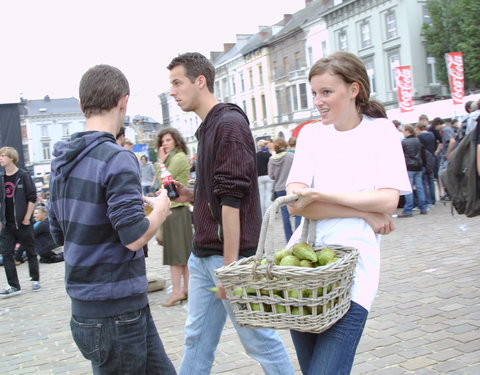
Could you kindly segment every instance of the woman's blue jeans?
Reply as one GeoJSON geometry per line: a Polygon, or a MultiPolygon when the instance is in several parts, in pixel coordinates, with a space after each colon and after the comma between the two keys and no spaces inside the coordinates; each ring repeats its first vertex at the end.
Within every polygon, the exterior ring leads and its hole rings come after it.
{"type": "Polygon", "coordinates": [[[351,371],[357,346],[360,340],[367,319],[368,311],[357,303],[352,302],[350,308],[344,316],[328,330],[319,334],[295,331],[291,330],[291,336],[296,350],[297,356],[303,375],[349,375],[351,371]]]}
{"type": "MultiPolygon", "coordinates": [[[[297,216],[297,215],[294,216],[295,220],[295,228],[292,229],[290,218],[290,215],[288,211],[287,206],[283,206],[280,208],[281,212],[284,231],[287,243],[290,239],[292,235],[294,230],[300,225],[301,220],[301,216],[297,216]]],[[[286,190],[281,190],[283,191],[277,191],[274,193],[276,198],[287,195],[286,194],[286,190]]]]}

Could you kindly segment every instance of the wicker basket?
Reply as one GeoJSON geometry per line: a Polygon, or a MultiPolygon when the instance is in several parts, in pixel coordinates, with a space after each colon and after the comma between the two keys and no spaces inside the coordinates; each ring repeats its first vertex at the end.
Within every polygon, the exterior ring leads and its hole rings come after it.
{"type": "MultiPolygon", "coordinates": [[[[229,265],[216,270],[216,274],[226,290],[227,295],[239,324],[245,327],[287,329],[317,333],[327,330],[345,314],[349,308],[355,267],[358,256],[358,249],[335,245],[328,245],[330,249],[334,250],[339,260],[326,266],[311,268],[275,265],[273,261],[275,251],[273,247],[275,232],[275,222],[279,217],[279,207],[298,199],[294,194],[276,199],[263,218],[259,244],[256,255],[236,261],[229,265]],[[261,264],[262,258],[266,258],[266,264],[261,264]]],[[[314,244],[316,222],[305,219],[301,239],[312,245],[314,244]]],[[[314,247],[315,251],[322,247],[314,247]]]]}

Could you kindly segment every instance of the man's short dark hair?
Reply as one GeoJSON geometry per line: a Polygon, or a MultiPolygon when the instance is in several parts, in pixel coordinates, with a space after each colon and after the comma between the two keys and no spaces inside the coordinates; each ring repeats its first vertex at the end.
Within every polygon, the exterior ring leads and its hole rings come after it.
{"type": "Polygon", "coordinates": [[[432,125],[434,126],[441,125],[445,123],[445,121],[439,117],[437,117],[432,120],[432,125]]]}
{"type": "Polygon", "coordinates": [[[174,58],[167,67],[168,70],[171,70],[175,67],[180,65],[184,67],[186,75],[192,83],[193,83],[198,76],[203,75],[206,80],[208,90],[212,93],[214,93],[215,69],[213,65],[206,57],[199,53],[193,52],[195,53],[185,53],[174,58]]]}
{"type": "Polygon", "coordinates": [[[473,102],[474,101],[467,101],[465,104],[465,110],[467,113],[471,113],[472,112],[471,107],[471,106],[473,102]]]}
{"type": "Polygon", "coordinates": [[[121,126],[120,130],[119,131],[116,135],[116,140],[118,140],[121,136],[125,136],[125,126],[121,126]]]}
{"type": "Polygon", "coordinates": [[[93,115],[102,113],[104,111],[109,111],[117,105],[121,97],[130,94],[129,84],[123,73],[117,68],[107,65],[96,65],[88,70],[82,77],[79,89],[79,93],[82,110],[86,118],[88,118],[93,115]]]}

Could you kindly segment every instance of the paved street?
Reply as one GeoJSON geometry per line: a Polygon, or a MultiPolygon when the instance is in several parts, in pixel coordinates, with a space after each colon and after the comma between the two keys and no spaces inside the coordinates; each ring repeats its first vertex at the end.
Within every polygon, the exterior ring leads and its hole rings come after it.
{"type": "MultiPolygon", "coordinates": [[[[449,205],[438,204],[425,216],[416,213],[413,218],[396,218],[397,231],[383,238],[381,285],[359,346],[352,374],[385,375],[408,374],[480,374],[480,217],[469,219],[463,216],[451,216],[449,205]]],[[[20,279],[24,291],[22,295],[0,301],[0,374],[91,374],[89,362],[83,359],[71,338],[69,325],[70,303],[64,289],[63,278],[63,263],[41,265],[41,282],[43,287],[40,292],[31,292],[27,263],[18,267],[20,279]]],[[[151,305],[156,324],[168,353],[177,369],[182,355],[183,329],[186,313],[186,305],[166,308],[159,305],[168,296],[165,290],[150,294],[151,305]]],[[[230,323],[225,328],[217,353],[212,374],[262,374],[261,367],[245,354],[230,323]]],[[[147,260],[148,270],[169,279],[169,269],[162,265],[161,248],[152,242],[150,246],[150,256],[147,260]]],[[[298,374],[300,373],[288,331],[280,331],[298,374]]],[[[4,270],[0,269],[1,285],[5,283],[4,270]]]]}

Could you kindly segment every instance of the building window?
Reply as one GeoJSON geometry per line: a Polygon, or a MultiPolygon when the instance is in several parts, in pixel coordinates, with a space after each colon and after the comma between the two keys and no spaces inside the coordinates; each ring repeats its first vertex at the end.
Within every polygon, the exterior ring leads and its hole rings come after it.
{"type": "Polygon", "coordinates": [[[276,90],[276,95],[277,107],[278,115],[281,115],[283,113],[282,108],[282,99],[281,90],[276,90]]]}
{"type": "Polygon", "coordinates": [[[234,96],[236,94],[236,90],[235,77],[232,77],[231,80],[232,90],[234,96]]]}
{"type": "Polygon", "coordinates": [[[242,106],[244,113],[247,113],[246,101],[244,99],[242,102],[242,106]]]}
{"type": "Polygon", "coordinates": [[[422,9],[423,23],[426,24],[431,25],[432,22],[431,19],[430,13],[427,6],[423,4],[422,9]]]}
{"type": "Polygon", "coordinates": [[[374,67],[373,59],[368,59],[364,61],[364,64],[366,69],[369,82],[370,86],[370,93],[373,94],[376,92],[375,72],[374,67]]]}
{"type": "Polygon", "coordinates": [[[307,93],[306,83],[303,83],[299,84],[300,101],[300,105],[301,109],[305,109],[308,108],[308,104],[307,93]]]}
{"type": "Polygon", "coordinates": [[[283,60],[283,74],[286,75],[288,74],[290,70],[288,57],[284,57],[283,60]]]}
{"type": "Polygon", "coordinates": [[[299,70],[300,68],[301,63],[300,60],[300,52],[296,51],[294,56],[295,58],[295,70],[299,70]]]}
{"type": "Polygon", "coordinates": [[[245,90],[245,86],[243,74],[244,73],[240,73],[241,88],[241,92],[244,92],[245,90]]]}
{"type": "Polygon", "coordinates": [[[387,39],[395,38],[398,35],[397,30],[396,20],[395,13],[394,11],[391,11],[386,14],[385,18],[386,22],[386,33],[387,39]]]}
{"type": "Polygon", "coordinates": [[[435,57],[429,56],[428,56],[426,61],[427,65],[427,83],[430,85],[438,85],[439,83],[437,82],[436,73],[436,61],[435,57]]]}
{"type": "Polygon", "coordinates": [[[288,89],[290,102],[290,110],[291,112],[299,110],[298,109],[298,102],[297,87],[295,84],[294,86],[290,86],[288,89]]]}
{"type": "Polygon", "coordinates": [[[320,53],[322,53],[322,57],[326,57],[327,55],[327,44],[325,40],[324,39],[321,43],[322,52],[320,53]]]}
{"type": "Polygon", "coordinates": [[[392,90],[397,88],[396,87],[396,75],[395,68],[400,66],[400,59],[398,51],[396,52],[390,53],[388,57],[390,76],[390,86],[392,90]]]}
{"type": "Polygon", "coordinates": [[[360,24],[361,38],[361,45],[363,49],[372,45],[371,35],[370,26],[370,22],[366,21],[360,24]]]}
{"type": "Polygon", "coordinates": [[[262,115],[262,119],[265,120],[266,120],[267,114],[266,103],[266,99],[264,94],[262,94],[261,97],[262,115]]]}
{"type": "Polygon", "coordinates": [[[41,128],[41,135],[42,137],[46,137],[50,136],[48,134],[48,125],[42,125],[41,128]]]}
{"type": "Polygon", "coordinates": [[[346,30],[341,30],[338,34],[338,40],[339,50],[345,51],[348,49],[347,36],[346,30]]]}
{"type": "Polygon", "coordinates": [[[256,106],[255,98],[253,97],[251,98],[252,112],[252,119],[254,122],[257,121],[256,106]]]}
{"type": "Polygon", "coordinates": [[[50,142],[42,142],[43,159],[45,160],[49,160],[51,159],[50,148],[50,142]]]}
{"type": "Polygon", "coordinates": [[[62,124],[62,136],[69,136],[70,134],[69,124],[62,124]]]}
{"type": "Polygon", "coordinates": [[[313,65],[314,61],[313,63],[313,49],[310,45],[307,50],[307,54],[308,64],[309,67],[313,65]]]}
{"type": "Polygon", "coordinates": [[[253,89],[254,85],[253,74],[253,69],[251,68],[248,70],[249,78],[250,89],[253,89]]]}
{"type": "Polygon", "coordinates": [[[274,79],[278,78],[279,74],[278,76],[278,66],[277,61],[273,61],[272,65],[272,69],[273,77],[274,79]]]}
{"type": "Polygon", "coordinates": [[[217,80],[215,83],[215,93],[220,97],[221,95],[220,88],[220,84],[217,80]]]}
{"type": "Polygon", "coordinates": [[[263,83],[263,68],[261,64],[259,64],[258,67],[258,73],[259,81],[259,85],[263,85],[264,81],[263,83]]]}
{"type": "Polygon", "coordinates": [[[228,91],[227,78],[223,78],[222,81],[222,93],[224,97],[228,97],[228,91]]]}

